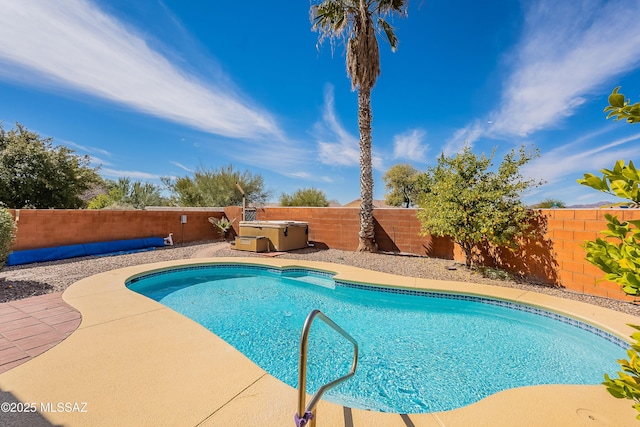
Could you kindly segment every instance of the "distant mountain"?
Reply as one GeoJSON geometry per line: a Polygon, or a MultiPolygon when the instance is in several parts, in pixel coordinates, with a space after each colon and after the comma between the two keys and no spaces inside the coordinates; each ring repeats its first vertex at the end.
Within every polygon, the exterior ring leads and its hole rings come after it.
{"type": "Polygon", "coordinates": [[[594,203],[588,204],[574,205],[568,206],[565,208],[572,209],[577,209],[586,208],[584,209],[593,208],[599,208],[603,206],[610,205],[617,202],[607,201],[600,201],[594,203]]]}

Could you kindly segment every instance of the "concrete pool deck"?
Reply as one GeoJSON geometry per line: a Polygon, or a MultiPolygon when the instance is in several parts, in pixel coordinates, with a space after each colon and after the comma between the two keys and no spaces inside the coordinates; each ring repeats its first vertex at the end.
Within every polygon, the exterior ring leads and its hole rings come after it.
{"type": "MultiPolygon", "coordinates": [[[[140,273],[188,264],[233,263],[261,264],[278,267],[301,266],[337,272],[337,279],[399,287],[482,295],[538,306],[577,318],[625,339],[634,331],[627,323],[640,324],[640,318],[600,307],[517,289],[455,282],[436,281],[391,275],[343,265],[282,259],[233,258],[206,258],[156,263],[114,270],[83,279],[69,287],[63,295],[64,300],[82,313],[82,321],[77,330],[61,343],[29,361],[0,375],[0,402],[9,403],[0,414],[0,425],[129,426],[232,426],[255,425],[281,427],[292,426],[297,403],[297,391],[269,375],[224,341],[193,321],[152,300],[126,289],[125,280],[140,273]],[[36,413],[9,412],[22,408],[36,413]]],[[[401,415],[358,410],[322,401],[318,408],[318,426],[530,426],[636,426],[637,422],[631,400],[613,399],[602,386],[555,385],[517,388],[498,393],[461,409],[438,413],[401,415]]]]}

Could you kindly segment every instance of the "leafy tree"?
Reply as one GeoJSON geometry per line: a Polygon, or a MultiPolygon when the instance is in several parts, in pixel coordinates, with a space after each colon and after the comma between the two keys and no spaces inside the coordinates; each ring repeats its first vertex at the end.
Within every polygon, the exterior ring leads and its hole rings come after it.
{"type": "Polygon", "coordinates": [[[437,166],[429,168],[427,172],[419,176],[418,183],[419,195],[418,206],[422,209],[417,213],[422,225],[422,233],[440,236],[448,236],[464,250],[466,267],[472,267],[473,249],[478,245],[487,243],[499,246],[512,247],[516,244],[518,237],[535,232],[529,225],[531,215],[520,200],[520,194],[530,188],[542,184],[533,180],[526,180],[519,174],[519,168],[538,155],[537,151],[528,154],[522,146],[517,156],[514,150],[507,154],[497,169],[492,172],[494,152],[488,159],[484,154],[478,158],[467,145],[456,157],[439,157],[437,166]]]}
{"type": "Polygon", "coordinates": [[[177,206],[214,207],[238,206],[242,204],[242,195],[238,189],[237,184],[242,187],[248,204],[264,204],[270,195],[264,188],[263,178],[259,175],[254,175],[248,171],[240,172],[234,170],[232,165],[214,170],[207,170],[202,168],[191,177],[181,177],[174,180],[164,177],[162,181],[172,193],[171,202],[177,206]]]}
{"type": "Polygon", "coordinates": [[[565,208],[566,204],[560,200],[549,198],[531,206],[531,208],[541,209],[556,208],[565,208]]]}
{"type": "Polygon", "coordinates": [[[412,166],[408,164],[398,164],[393,166],[387,171],[383,177],[385,184],[385,188],[389,192],[385,194],[385,203],[391,206],[403,206],[407,208],[411,206],[415,205],[417,193],[416,192],[416,182],[419,172],[412,166]]]}
{"type": "Polygon", "coordinates": [[[137,181],[133,182],[128,178],[119,178],[117,182],[113,182],[108,183],[109,190],[108,194],[100,194],[89,202],[89,209],[96,209],[112,208],[124,209],[143,209],[147,206],[159,206],[165,204],[165,199],[161,194],[161,188],[151,183],[144,183],[137,181]]]}
{"type": "Polygon", "coordinates": [[[621,88],[617,86],[608,97],[609,106],[604,109],[604,112],[608,112],[607,119],[612,118],[617,121],[624,119],[626,119],[628,123],[640,123],[640,103],[630,104],[630,100],[625,100],[624,95],[617,92],[621,88]]]}
{"type": "Polygon", "coordinates": [[[291,195],[283,193],[280,198],[280,202],[281,206],[300,206],[323,207],[330,206],[325,194],[323,191],[313,188],[303,188],[305,189],[300,189],[291,195]]]}
{"type": "Polygon", "coordinates": [[[80,195],[100,180],[97,169],[89,167],[90,161],[88,156],[76,156],[73,150],[63,146],[53,147],[51,138],[44,138],[17,123],[15,128],[6,132],[0,123],[0,204],[10,208],[78,208],[86,206],[80,195]]]}
{"type": "Polygon", "coordinates": [[[14,241],[17,227],[9,211],[4,208],[0,208],[0,270],[3,268],[6,262],[14,241]]]}
{"type": "Polygon", "coordinates": [[[319,43],[326,39],[346,41],[346,63],[347,71],[352,83],[352,88],[358,90],[358,120],[360,136],[360,175],[361,197],[359,242],[358,251],[377,251],[374,238],[373,199],[373,179],[371,155],[372,146],[371,123],[372,119],[371,104],[371,91],[380,73],[380,63],[378,41],[376,36],[377,32],[384,33],[391,46],[392,52],[396,49],[398,41],[393,28],[383,17],[392,14],[405,15],[408,2],[404,0],[324,0],[319,4],[311,6],[312,30],[320,32],[319,43]]]}

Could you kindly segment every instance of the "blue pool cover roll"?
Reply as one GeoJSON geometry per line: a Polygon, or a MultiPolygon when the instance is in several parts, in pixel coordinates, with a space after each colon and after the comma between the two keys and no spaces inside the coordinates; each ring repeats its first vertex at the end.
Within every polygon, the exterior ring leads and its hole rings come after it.
{"type": "Polygon", "coordinates": [[[149,238],[122,240],[81,244],[17,251],[9,254],[6,264],[8,266],[50,261],[85,256],[139,251],[164,246],[164,238],[158,237],[149,238]]]}

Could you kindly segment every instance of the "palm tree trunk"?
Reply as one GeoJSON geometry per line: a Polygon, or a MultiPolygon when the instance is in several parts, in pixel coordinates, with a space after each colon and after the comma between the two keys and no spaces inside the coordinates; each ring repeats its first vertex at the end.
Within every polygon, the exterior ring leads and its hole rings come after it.
{"type": "Polygon", "coordinates": [[[377,247],[374,237],[373,198],[372,147],[371,125],[372,119],[370,100],[371,87],[364,87],[361,85],[358,91],[358,118],[360,137],[360,175],[361,195],[360,218],[359,245],[357,249],[358,252],[377,252],[377,247]]]}

